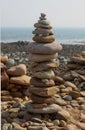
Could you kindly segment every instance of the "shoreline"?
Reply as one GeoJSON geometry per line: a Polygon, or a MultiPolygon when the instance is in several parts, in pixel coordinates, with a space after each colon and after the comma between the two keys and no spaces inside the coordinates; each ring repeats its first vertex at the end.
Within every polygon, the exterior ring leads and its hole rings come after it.
{"type": "MultiPolygon", "coordinates": [[[[10,53],[23,52],[30,53],[28,51],[28,47],[27,47],[30,41],[16,41],[18,42],[14,42],[8,43],[9,42],[5,43],[1,42],[1,54],[5,55],[6,53],[10,53]]],[[[71,44],[62,44],[61,42],[61,44],[63,48],[59,53],[60,56],[69,57],[73,56],[75,53],[80,53],[81,51],[85,51],[85,45],[83,44],[79,45],[81,44],[73,44],[75,45],[71,44]]]]}

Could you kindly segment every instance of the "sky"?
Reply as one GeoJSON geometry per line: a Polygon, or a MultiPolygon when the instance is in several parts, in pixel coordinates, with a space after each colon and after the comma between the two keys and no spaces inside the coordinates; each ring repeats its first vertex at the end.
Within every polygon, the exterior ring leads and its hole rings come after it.
{"type": "Polygon", "coordinates": [[[85,0],[1,0],[0,4],[1,6],[1,27],[32,27],[38,20],[40,16],[40,12],[41,14],[42,12],[47,14],[47,19],[50,21],[52,26],[55,27],[59,28],[66,27],[76,28],[85,27],[85,0]]]}

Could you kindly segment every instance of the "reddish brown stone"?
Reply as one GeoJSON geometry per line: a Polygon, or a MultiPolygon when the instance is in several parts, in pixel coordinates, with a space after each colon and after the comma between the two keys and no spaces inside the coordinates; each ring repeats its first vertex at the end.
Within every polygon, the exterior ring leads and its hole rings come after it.
{"type": "Polygon", "coordinates": [[[53,80],[49,79],[44,79],[32,78],[30,81],[30,83],[36,87],[50,87],[55,85],[55,82],[53,80]]]}
{"type": "Polygon", "coordinates": [[[55,41],[55,39],[54,35],[51,35],[47,36],[34,36],[33,39],[34,41],[42,43],[53,43],[51,42],[55,41]]]}
{"type": "Polygon", "coordinates": [[[26,75],[22,75],[24,76],[12,77],[10,79],[10,83],[15,84],[23,85],[28,86],[30,86],[30,81],[31,77],[26,75]]]}
{"type": "Polygon", "coordinates": [[[52,86],[54,87],[41,88],[37,87],[29,87],[29,92],[33,94],[38,95],[44,97],[48,97],[53,95],[56,94],[57,91],[56,86],[52,86]]]}
{"type": "Polygon", "coordinates": [[[41,28],[52,29],[52,26],[48,25],[40,24],[41,23],[36,23],[35,22],[34,27],[39,28],[41,28]]]}
{"type": "Polygon", "coordinates": [[[9,101],[13,100],[12,96],[6,95],[8,96],[1,96],[1,101],[9,101]]]}
{"type": "Polygon", "coordinates": [[[43,103],[50,104],[55,103],[55,99],[51,97],[47,97],[47,98],[39,96],[32,94],[30,97],[33,102],[36,103],[43,103]]]}
{"type": "Polygon", "coordinates": [[[8,57],[6,56],[0,56],[0,60],[2,63],[6,63],[8,61],[8,57]]]}
{"type": "Polygon", "coordinates": [[[22,97],[22,93],[20,92],[11,92],[11,96],[16,97],[22,97]]]}
{"type": "Polygon", "coordinates": [[[1,73],[1,87],[2,89],[7,88],[7,87],[9,83],[9,78],[5,71],[1,73]]]}

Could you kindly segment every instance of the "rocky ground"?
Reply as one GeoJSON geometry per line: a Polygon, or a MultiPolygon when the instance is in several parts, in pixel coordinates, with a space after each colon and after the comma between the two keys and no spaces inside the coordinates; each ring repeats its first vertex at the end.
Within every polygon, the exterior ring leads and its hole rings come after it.
{"type": "MultiPolygon", "coordinates": [[[[28,55],[27,56],[28,52],[28,47],[27,47],[29,43],[30,42],[25,41],[27,42],[20,41],[19,42],[7,43],[1,43],[1,52],[4,54],[6,54],[10,52],[9,56],[10,55],[12,54],[10,53],[21,52],[25,52],[26,54],[26,58],[28,55]]],[[[73,54],[78,53],[85,50],[85,45],[81,44],[83,45],[66,45],[62,44],[64,45],[60,44],[63,46],[63,49],[60,53],[59,51],[59,55],[67,57],[70,56],[75,55],[73,54]]]]}
{"type": "MultiPolygon", "coordinates": [[[[1,43],[1,55],[5,55],[9,57],[7,58],[11,58],[14,59],[15,63],[16,64],[23,63],[27,64],[26,65],[28,69],[29,60],[28,62],[28,56],[29,52],[28,51],[28,47],[27,47],[29,43],[30,42],[25,41],[27,42],[20,41],[19,42],[7,43],[1,43]]],[[[85,45],[63,45],[61,44],[63,48],[62,51],[59,52],[59,57],[58,57],[61,63],[62,66],[64,64],[62,63],[67,63],[67,59],[68,61],[70,57],[77,53],[81,53],[80,52],[85,50],[85,45]]]]}
{"type": "MultiPolygon", "coordinates": [[[[68,45],[63,45],[63,49],[59,54],[58,60],[60,61],[60,66],[55,69],[56,78],[55,76],[55,82],[57,89],[57,94],[54,96],[56,104],[60,107],[58,112],[51,114],[33,114],[33,112],[28,112],[28,102],[30,102],[29,93],[26,97],[22,98],[18,97],[13,97],[12,100],[8,101],[2,101],[1,104],[1,112],[2,110],[1,116],[1,120],[2,130],[85,130],[85,57],[85,52],[83,58],[83,60],[81,55],[79,54],[80,52],[85,50],[85,45],[74,45],[76,46],[68,45]],[[73,56],[76,52],[77,54],[77,58],[73,57],[73,56]]],[[[28,71],[27,75],[31,75],[28,70],[29,66],[28,53],[27,47],[28,43],[18,42],[18,45],[17,43],[9,44],[2,44],[1,47],[1,51],[2,55],[6,55],[9,59],[13,59],[12,63],[16,65],[22,63],[26,65],[28,71]]],[[[1,94],[4,95],[8,94],[8,90],[4,90],[4,93],[2,90],[1,94]]]]}

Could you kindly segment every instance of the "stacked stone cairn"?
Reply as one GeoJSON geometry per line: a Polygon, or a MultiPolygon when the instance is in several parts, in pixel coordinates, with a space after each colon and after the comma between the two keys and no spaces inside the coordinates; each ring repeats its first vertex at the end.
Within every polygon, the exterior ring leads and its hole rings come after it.
{"type": "MultiPolygon", "coordinates": [[[[67,70],[64,72],[63,77],[63,78],[65,81],[69,81],[73,83],[77,86],[78,90],[82,91],[80,92],[85,91],[85,51],[80,52],[82,53],[78,53],[73,56],[70,60],[67,65],[67,70]]],[[[71,94],[73,96],[75,96],[76,92],[74,91],[72,91],[71,94]]]]}
{"type": "Polygon", "coordinates": [[[67,65],[67,69],[64,73],[63,75],[63,79],[66,80],[73,82],[77,87],[79,90],[84,90],[85,92],[85,51],[80,52],[82,53],[78,53],[74,55],[68,63],[67,65]]]}
{"type": "Polygon", "coordinates": [[[35,23],[34,26],[36,28],[33,32],[33,33],[35,36],[34,35],[33,40],[39,43],[52,43],[55,39],[55,37],[51,29],[52,29],[52,26],[51,26],[49,21],[46,19],[46,15],[42,13],[41,12],[41,17],[39,18],[38,23],[35,23]]]}
{"type": "Polygon", "coordinates": [[[15,66],[12,61],[13,60],[11,60],[6,56],[2,56],[1,58],[0,56],[1,62],[1,100],[4,101],[8,101],[12,100],[17,97],[19,98],[22,97],[24,98],[25,97],[27,93],[26,92],[28,88],[30,85],[30,79],[31,77],[26,75],[27,69],[26,70],[26,65],[24,64],[20,64],[15,66]]]}
{"type": "Polygon", "coordinates": [[[54,42],[55,40],[54,34],[53,33],[51,29],[52,29],[52,27],[47,19],[45,14],[43,13],[41,13],[41,15],[37,24],[36,22],[34,25],[35,29],[36,28],[33,32],[33,33],[35,36],[33,38],[34,42],[31,42],[28,46],[29,56],[30,66],[29,64],[29,69],[32,73],[32,77],[30,83],[31,83],[31,87],[29,88],[30,96],[30,97],[32,101],[29,103],[28,104],[28,111],[34,113],[52,113],[57,112],[60,108],[61,107],[56,104],[55,105],[55,101],[53,98],[53,94],[54,96],[57,92],[57,91],[54,80],[55,75],[53,70],[58,66],[59,66],[59,62],[55,59],[58,57],[58,50],[59,52],[62,48],[62,46],[56,42],[54,42]]]}
{"type": "MultiPolygon", "coordinates": [[[[84,100],[85,98],[85,51],[82,51],[82,52],[74,54],[67,63],[65,67],[66,67],[66,69],[62,71],[60,69],[59,73],[55,73],[58,75],[54,77],[56,78],[54,79],[55,83],[58,87],[57,86],[58,90],[56,91],[60,92],[58,94],[65,100],[69,101],[76,100],[75,103],[76,101],[77,103],[77,99],[79,104],[80,102],[80,100],[84,100]]],[[[75,105],[76,107],[76,104],[76,103],[72,105],[75,105]]],[[[58,102],[58,100],[55,101],[58,102]]],[[[78,103],[77,106],[79,106],[78,103]]],[[[82,103],[83,105],[83,102],[82,103]]]]}

